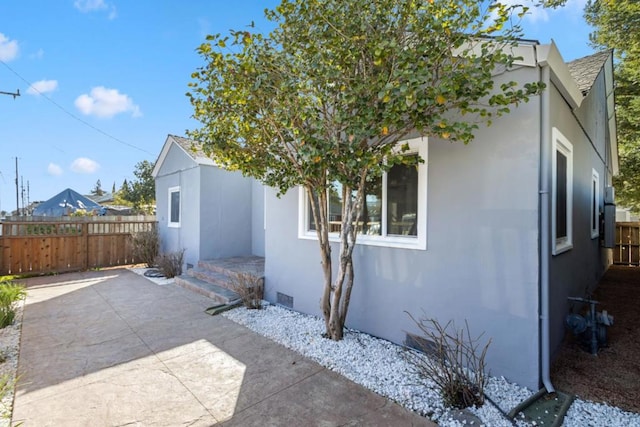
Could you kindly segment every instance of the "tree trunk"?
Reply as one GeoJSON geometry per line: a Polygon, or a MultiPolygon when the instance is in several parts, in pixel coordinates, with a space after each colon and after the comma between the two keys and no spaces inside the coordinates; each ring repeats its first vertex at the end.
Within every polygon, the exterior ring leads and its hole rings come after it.
{"type": "Polygon", "coordinates": [[[314,186],[310,184],[305,187],[310,204],[312,213],[316,226],[316,231],[320,247],[321,257],[321,264],[323,272],[324,280],[323,292],[321,300],[321,310],[323,314],[327,336],[331,336],[330,332],[331,328],[330,320],[331,310],[332,274],[332,269],[331,248],[329,240],[328,202],[327,197],[327,193],[322,186],[321,191],[314,186]]]}
{"type": "Polygon", "coordinates": [[[333,285],[329,319],[325,318],[325,322],[328,326],[327,333],[328,337],[334,340],[342,340],[354,279],[354,273],[352,255],[355,247],[359,224],[358,224],[362,211],[363,206],[367,171],[364,171],[361,176],[359,185],[354,196],[352,187],[343,184],[343,195],[342,217],[340,235],[340,251],[338,271],[333,285]]]}

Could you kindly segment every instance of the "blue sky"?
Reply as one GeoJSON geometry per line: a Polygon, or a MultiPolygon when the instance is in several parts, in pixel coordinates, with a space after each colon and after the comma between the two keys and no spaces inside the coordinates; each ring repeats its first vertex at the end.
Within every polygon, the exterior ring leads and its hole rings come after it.
{"type": "MultiPolygon", "coordinates": [[[[135,163],[144,160],[155,161],[168,134],[184,135],[186,129],[196,128],[198,124],[191,118],[191,107],[185,95],[191,73],[203,63],[194,51],[207,34],[242,28],[254,20],[259,30],[268,31],[270,27],[263,17],[264,7],[275,7],[278,1],[238,0],[227,1],[197,0],[135,0],[3,0],[0,5],[0,91],[13,92],[19,89],[22,96],[15,99],[0,94],[0,210],[12,211],[16,208],[15,157],[19,164],[19,180],[29,187],[29,200],[45,200],[68,187],[87,195],[99,179],[104,190],[110,191],[115,181],[117,189],[124,179],[132,180],[135,163]]],[[[525,37],[547,43],[553,38],[567,61],[593,53],[588,44],[589,27],[584,24],[582,12],[586,0],[569,0],[568,6],[558,10],[534,10],[524,21],[525,37]]]]}

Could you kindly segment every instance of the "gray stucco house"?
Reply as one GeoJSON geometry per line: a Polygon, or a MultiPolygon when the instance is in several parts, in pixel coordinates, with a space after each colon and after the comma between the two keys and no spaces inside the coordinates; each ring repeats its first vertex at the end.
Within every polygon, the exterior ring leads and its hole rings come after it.
{"type": "MultiPolygon", "coordinates": [[[[484,332],[492,341],[487,360],[491,373],[534,389],[543,384],[550,388],[549,367],[564,335],[563,319],[569,308],[567,296],[584,296],[593,289],[612,261],[605,231],[615,218],[604,214],[612,203],[611,183],[618,166],[613,90],[612,52],[603,52],[565,64],[555,45],[524,42],[517,49],[522,58],[511,70],[496,74],[496,81],[544,81],[546,90],[487,127],[478,130],[474,141],[467,146],[417,135],[408,142],[425,161],[416,171],[399,166],[383,177],[380,195],[368,202],[372,222],[353,253],[356,279],[346,325],[401,344],[416,328],[404,311],[461,324],[467,318],[474,333],[484,332]]],[[[318,316],[322,278],[318,248],[303,191],[292,190],[278,199],[275,192],[239,175],[218,169],[191,141],[169,135],[154,169],[159,226],[164,250],[187,249],[187,264],[202,259],[240,255],[265,256],[266,299],[318,316]]]]}

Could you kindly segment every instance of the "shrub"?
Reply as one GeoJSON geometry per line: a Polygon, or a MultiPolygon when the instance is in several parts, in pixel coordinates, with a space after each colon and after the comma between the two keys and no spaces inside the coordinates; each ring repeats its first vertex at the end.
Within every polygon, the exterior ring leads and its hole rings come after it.
{"type": "Polygon", "coordinates": [[[169,253],[162,254],[157,257],[155,262],[159,270],[165,277],[170,278],[181,275],[182,273],[182,268],[185,250],[183,249],[178,251],[169,253]]]}
{"type": "Polygon", "coordinates": [[[23,286],[10,282],[2,282],[0,285],[0,329],[12,324],[15,318],[16,302],[22,299],[27,294],[23,286]]]}
{"type": "Polygon", "coordinates": [[[135,233],[132,238],[133,250],[133,255],[136,261],[139,262],[145,263],[148,268],[153,267],[159,252],[159,235],[156,227],[153,227],[152,229],[145,231],[135,233]]]}
{"type": "Polygon", "coordinates": [[[229,281],[229,288],[238,294],[244,306],[249,309],[261,309],[264,292],[263,279],[255,276],[249,273],[238,273],[229,281]]]}
{"type": "Polygon", "coordinates": [[[417,321],[411,314],[407,313],[418,327],[422,335],[413,341],[419,352],[410,350],[404,353],[406,359],[424,384],[435,383],[438,388],[445,403],[456,408],[462,409],[471,406],[481,406],[484,402],[484,390],[487,380],[485,372],[485,356],[491,342],[490,338],[481,348],[481,340],[484,333],[476,338],[471,337],[468,323],[465,319],[465,328],[457,329],[451,320],[443,326],[435,319],[422,318],[417,321]]]}

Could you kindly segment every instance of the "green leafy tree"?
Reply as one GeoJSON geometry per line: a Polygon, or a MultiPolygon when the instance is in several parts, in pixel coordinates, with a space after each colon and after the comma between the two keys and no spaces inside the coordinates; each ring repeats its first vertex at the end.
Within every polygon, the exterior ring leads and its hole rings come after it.
{"type": "Polygon", "coordinates": [[[640,2],[633,0],[589,0],[585,7],[585,16],[588,23],[594,27],[594,31],[589,35],[593,47],[604,49],[614,49],[616,59],[615,70],[616,86],[615,90],[619,153],[620,157],[620,173],[614,180],[618,204],[630,208],[636,213],[640,213],[640,39],[638,32],[640,25],[640,2]]]}
{"type": "Polygon", "coordinates": [[[101,196],[105,193],[101,185],[101,181],[98,179],[94,187],[91,191],[91,194],[97,196],[101,196]]]}
{"type": "Polygon", "coordinates": [[[189,133],[220,164],[257,179],[283,193],[295,186],[302,186],[308,194],[320,248],[324,282],[321,303],[328,338],[341,340],[355,277],[352,256],[357,236],[356,218],[362,218],[366,182],[380,176],[395,164],[415,164],[422,160],[404,155],[409,147],[397,145],[413,132],[466,143],[472,141],[475,128],[510,110],[507,106],[523,102],[542,88],[536,81],[520,87],[515,82],[494,85],[493,70],[511,66],[514,59],[506,47],[515,44],[521,28],[508,25],[515,9],[496,3],[488,9],[476,0],[285,0],[274,10],[265,10],[266,17],[277,26],[268,36],[246,30],[232,31],[229,36],[212,35],[197,49],[206,64],[193,72],[188,95],[202,127],[189,133]],[[334,279],[329,234],[328,200],[330,189],[342,193],[339,266],[334,279]]]}
{"type": "Polygon", "coordinates": [[[144,160],[136,164],[134,172],[136,179],[129,183],[125,180],[123,184],[123,193],[121,196],[126,200],[132,203],[135,209],[150,210],[151,206],[155,204],[155,182],[152,173],[155,163],[144,160]]]}

